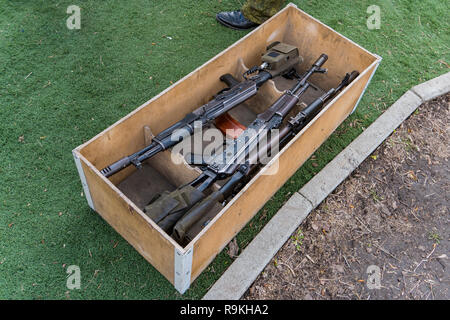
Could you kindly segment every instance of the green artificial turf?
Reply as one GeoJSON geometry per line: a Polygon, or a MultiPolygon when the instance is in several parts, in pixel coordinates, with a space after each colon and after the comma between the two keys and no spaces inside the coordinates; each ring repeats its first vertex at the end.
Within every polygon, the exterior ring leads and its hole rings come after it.
{"type": "MultiPolygon", "coordinates": [[[[0,0],[0,280],[0,299],[162,299],[201,298],[232,262],[225,251],[221,253],[183,296],[87,205],[73,160],[71,150],[92,137],[242,37],[246,32],[227,29],[217,24],[213,16],[219,11],[237,9],[240,1],[212,0],[148,1],[141,0],[115,1],[41,1],[14,1],[0,0]],[[72,3],[81,7],[81,30],[70,30],[66,27],[67,7],[72,3]],[[66,270],[69,265],[78,265],[81,270],[81,290],[71,290],[66,287],[66,270]]],[[[383,61],[357,110],[315,154],[315,160],[310,160],[287,182],[238,236],[238,243],[242,249],[251,240],[283,203],[410,87],[449,71],[450,55],[449,2],[440,0],[353,1],[329,0],[325,1],[293,1],[302,9],[369,50],[383,57],[383,61]],[[373,4],[381,6],[381,30],[368,30],[366,8],[373,4]]]]}

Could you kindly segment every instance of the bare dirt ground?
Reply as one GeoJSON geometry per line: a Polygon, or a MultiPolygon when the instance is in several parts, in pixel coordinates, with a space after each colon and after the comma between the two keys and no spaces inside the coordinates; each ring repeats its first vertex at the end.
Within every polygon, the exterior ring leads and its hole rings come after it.
{"type": "Polygon", "coordinates": [[[450,93],[423,105],[406,121],[306,219],[260,275],[242,299],[443,299],[450,299],[449,254],[450,245],[449,210],[449,123],[450,93]]]}

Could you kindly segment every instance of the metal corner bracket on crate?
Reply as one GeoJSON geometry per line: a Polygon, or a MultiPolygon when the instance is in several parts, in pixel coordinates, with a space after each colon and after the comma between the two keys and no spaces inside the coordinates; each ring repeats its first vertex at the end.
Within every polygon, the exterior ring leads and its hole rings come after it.
{"type": "Polygon", "coordinates": [[[192,247],[186,251],[181,251],[175,246],[174,273],[174,285],[177,291],[179,291],[182,295],[190,287],[191,279],[192,263],[193,251],[193,247],[192,247]]]}
{"type": "Polygon", "coordinates": [[[95,211],[94,205],[86,179],[81,163],[80,159],[75,150],[72,151],[72,152],[77,169],[79,174],[83,189],[83,191],[89,206],[95,211]]]}

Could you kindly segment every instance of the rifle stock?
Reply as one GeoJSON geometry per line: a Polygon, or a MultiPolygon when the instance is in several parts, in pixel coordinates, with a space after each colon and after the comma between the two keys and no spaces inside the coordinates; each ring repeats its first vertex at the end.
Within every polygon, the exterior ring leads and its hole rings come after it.
{"type": "Polygon", "coordinates": [[[203,200],[195,205],[189,210],[188,214],[186,214],[175,224],[172,235],[173,238],[180,243],[183,243],[186,234],[190,228],[202,218],[206,212],[209,212],[216,204],[224,201],[231,193],[242,179],[242,178],[246,176],[245,170],[240,170],[235,173],[220,189],[212,193],[207,197],[203,200]]]}

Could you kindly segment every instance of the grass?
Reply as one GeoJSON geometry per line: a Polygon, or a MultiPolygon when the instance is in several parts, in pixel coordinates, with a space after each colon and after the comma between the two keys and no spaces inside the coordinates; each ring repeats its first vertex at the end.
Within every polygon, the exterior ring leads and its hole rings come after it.
{"type": "Polygon", "coordinates": [[[441,236],[436,232],[435,231],[431,231],[430,230],[428,239],[434,241],[435,244],[440,244],[440,240],[442,240],[441,236]]]}
{"type": "Polygon", "coordinates": [[[302,244],[303,246],[304,235],[302,230],[300,229],[299,229],[296,234],[291,236],[291,240],[295,247],[297,251],[300,251],[302,244]]]}
{"type": "MultiPolygon", "coordinates": [[[[179,295],[172,286],[106,223],[87,206],[72,157],[71,150],[92,137],[242,37],[246,33],[223,28],[214,21],[215,12],[239,8],[239,1],[184,0],[180,1],[148,1],[140,0],[118,1],[42,1],[14,1],[0,0],[0,243],[0,299],[200,299],[232,262],[225,252],[221,253],[194,283],[184,296],[179,295]],[[66,26],[66,7],[74,3],[81,7],[81,30],[68,30],[66,26]],[[81,290],[68,290],[66,286],[66,271],[69,265],[79,265],[81,270],[81,290]]],[[[243,249],[286,200],[347,145],[410,87],[449,71],[450,53],[450,27],[446,14],[450,9],[449,1],[433,0],[419,0],[375,1],[382,8],[381,30],[368,30],[366,26],[367,9],[374,1],[330,1],[293,1],[302,9],[384,59],[358,109],[315,154],[317,166],[308,161],[279,191],[238,236],[238,244],[243,249]]]]}

